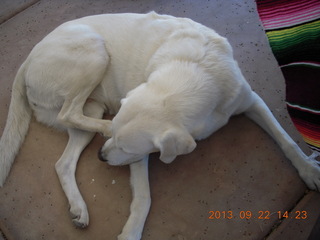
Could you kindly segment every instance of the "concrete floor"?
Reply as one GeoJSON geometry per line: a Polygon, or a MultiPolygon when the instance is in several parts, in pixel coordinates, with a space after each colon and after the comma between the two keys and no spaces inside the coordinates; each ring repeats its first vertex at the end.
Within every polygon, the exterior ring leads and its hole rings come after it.
{"type": "MultiPolygon", "coordinates": [[[[320,194],[308,191],[292,166],[268,135],[242,115],[232,119],[229,124],[208,139],[199,143],[197,149],[189,155],[180,157],[170,165],[164,165],[157,158],[156,154],[151,157],[150,168],[150,180],[152,196],[152,207],[146,223],[142,239],[147,240],[172,239],[176,240],[249,239],[307,239],[320,212],[318,205],[320,194]],[[210,211],[231,211],[236,218],[209,219],[210,211]],[[287,220],[280,220],[277,212],[292,211],[287,220]],[[307,219],[295,219],[297,211],[307,211],[308,215],[307,219]],[[240,219],[241,211],[253,213],[251,219],[240,219]],[[270,211],[269,219],[265,218],[270,211]]],[[[67,0],[56,1],[44,0],[2,0],[0,14],[0,87],[0,133],[2,133],[6,120],[10,98],[10,92],[15,73],[34,45],[57,26],[65,21],[88,15],[121,12],[139,12],[144,13],[152,10],[181,17],[188,17],[216,30],[220,34],[228,38],[234,49],[235,56],[245,76],[255,91],[262,96],[282,125],[306,152],[306,147],[292,125],[286,111],[284,101],[284,80],[270,49],[259,19],[254,0],[203,0],[199,1],[187,0],[172,1],[166,0],[81,0],[77,1],[67,0]]],[[[90,224],[86,230],[75,229],[69,217],[67,201],[60,187],[54,168],[54,164],[60,156],[67,142],[66,134],[52,130],[32,120],[29,133],[5,185],[0,191],[0,226],[9,239],[23,240],[52,239],[116,239],[128,217],[131,198],[128,167],[111,167],[97,160],[97,152],[104,140],[98,135],[84,152],[78,164],[77,180],[89,210],[90,224]]]]}

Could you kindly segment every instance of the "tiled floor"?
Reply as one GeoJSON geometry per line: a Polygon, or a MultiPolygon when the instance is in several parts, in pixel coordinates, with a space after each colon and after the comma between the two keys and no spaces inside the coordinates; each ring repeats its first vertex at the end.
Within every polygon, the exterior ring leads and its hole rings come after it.
{"type": "MultiPolygon", "coordinates": [[[[272,140],[258,127],[243,116],[239,116],[232,119],[229,124],[208,139],[201,142],[193,153],[179,158],[170,165],[164,165],[157,159],[157,155],[152,156],[150,164],[150,180],[152,196],[152,207],[144,229],[143,240],[173,239],[177,240],[248,239],[307,239],[320,212],[318,205],[320,193],[308,192],[292,166],[272,140]],[[279,211],[283,213],[294,209],[287,220],[279,220],[279,211]],[[220,211],[222,218],[210,219],[210,211],[220,211]],[[224,211],[233,211],[234,219],[223,218],[224,211]],[[307,211],[307,219],[294,219],[302,211],[307,211]],[[252,214],[250,219],[241,219],[243,213],[252,214]]],[[[64,0],[58,1],[40,0],[3,0],[1,4],[0,29],[0,132],[2,132],[5,124],[10,98],[10,92],[15,73],[34,45],[57,26],[65,21],[92,14],[123,12],[147,12],[153,10],[163,13],[190,18],[214,29],[222,35],[227,37],[234,48],[235,57],[254,90],[262,96],[282,125],[304,150],[307,150],[291,123],[285,110],[284,97],[284,81],[269,47],[255,8],[254,0],[203,0],[199,1],[187,0],[123,0],[119,1],[107,0],[64,0]]],[[[27,138],[14,165],[6,184],[0,191],[0,218],[2,229],[10,233],[13,239],[19,240],[56,239],[116,239],[128,217],[131,198],[128,167],[110,167],[97,160],[96,154],[103,141],[98,135],[84,152],[78,165],[77,178],[80,189],[88,206],[90,217],[90,226],[84,230],[75,229],[69,218],[67,201],[61,189],[53,167],[65,147],[67,135],[48,128],[32,120],[27,138]]]]}

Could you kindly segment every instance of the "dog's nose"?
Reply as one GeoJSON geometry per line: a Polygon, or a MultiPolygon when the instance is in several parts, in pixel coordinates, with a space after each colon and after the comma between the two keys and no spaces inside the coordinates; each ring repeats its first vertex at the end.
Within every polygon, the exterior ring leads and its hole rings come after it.
{"type": "Polygon", "coordinates": [[[99,160],[100,160],[104,162],[108,161],[103,157],[102,147],[98,152],[98,156],[99,160]]]}

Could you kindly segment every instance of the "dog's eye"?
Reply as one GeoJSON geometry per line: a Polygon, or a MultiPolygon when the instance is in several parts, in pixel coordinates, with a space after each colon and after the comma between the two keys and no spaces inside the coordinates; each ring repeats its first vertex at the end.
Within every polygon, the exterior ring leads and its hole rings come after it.
{"type": "Polygon", "coordinates": [[[131,154],[129,155],[137,154],[135,153],[129,149],[125,147],[120,147],[120,150],[125,153],[127,154],[131,154]]]}
{"type": "Polygon", "coordinates": [[[126,150],[124,147],[119,147],[119,150],[125,153],[130,153],[127,151],[126,150]]]}

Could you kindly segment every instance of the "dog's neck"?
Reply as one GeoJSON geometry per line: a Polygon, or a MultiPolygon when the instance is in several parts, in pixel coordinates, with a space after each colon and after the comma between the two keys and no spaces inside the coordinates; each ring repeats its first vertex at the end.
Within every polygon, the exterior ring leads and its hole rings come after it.
{"type": "Polygon", "coordinates": [[[206,89],[205,83],[206,84],[208,76],[201,68],[198,63],[188,61],[178,60],[174,60],[161,66],[155,71],[151,74],[148,80],[147,84],[159,94],[161,94],[166,97],[173,95],[179,95],[181,94],[191,96],[195,93],[194,89],[198,89],[205,88],[202,90],[206,89]]]}
{"type": "MultiPolygon", "coordinates": [[[[212,82],[209,75],[204,71],[201,68],[197,63],[176,60],[161,66],[159,69],[151,74],[147,83],[147,93],[154,96],[150,99],[155,99],[154,104],[161,105],[162,109],[161,113],[165,113],[169,117],[174,115],[176,119],[180,117],[179,122],[187,122],[182,120],[182,118],[185,120],[193,116],[188,116],[188,114],[195,112],[194,109],[198,109],[201,113],[203,106],[203,101],[199,101],[199,97],[209,99],[212,92],[210,91],[212,82]],[[189,110],[191,107],[193,111],[189,110]]],[[[150,103],[151,108],[154,103],[150,103]]]]}

